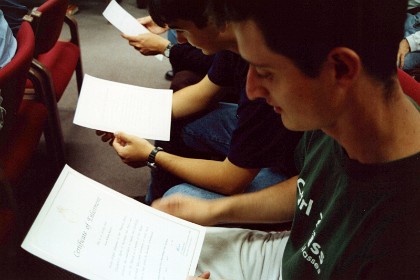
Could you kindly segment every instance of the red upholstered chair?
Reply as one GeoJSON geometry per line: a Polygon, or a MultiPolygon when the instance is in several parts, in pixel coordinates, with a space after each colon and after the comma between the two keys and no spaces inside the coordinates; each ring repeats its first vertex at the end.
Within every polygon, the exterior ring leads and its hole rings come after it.
{"type": "Polygon", "coordinates": [[[399,69],[398,70],[398,78],[402,87],[403,91],[420,105],[420,83],[419,83],[411,76],[405,72],[399,69]]]}
{"type": "Polygon", "coordinates": [[[2,106],[7,110],[4,126],[0,133],[0,168],[3,170],[5,178],[13,185],[17,184],[28,164],[38,144],[46,123],[47,111],[43,103],[33,100],[23,100],[25,85],[33,55],[34,49],[34,35],[31,27],[29,23],[23,22],[17,36],[17,42],[18,46],[17,51],[14,57],[4,68],[0,69],[0,84],[1,94],[4,100],[2,106]]]}
{"type": "Polygon", "coordinates": [[[31,69],[32,79],[27,81],[26,89],[27,97],[34,92],[35,99],[40,97],[48,108],[48,124],[45,135],[49,152],[54,155],[56,164],[60,169],[65,163],[65,149],[58,110],[57,103],[61,98],[75,71],[79,94],[81,88],[83,77],[79,39],[77,24],[74,18],[65,15],[70,0],[48,0],[31,13],[33,20],[32,26],[35,34],[35,51],[34,58],[31,69]],[[67,41],[59,39],[63,26],[65,22],[69,28],[71,39],[67,41]]]}
{"type": "Polygon", "coordinates": [[[420,83],[420,68],[417,68],[409,72],[410,76],[412,76],[416,81],[420,83]]]}
{"type": "Polygon", "coordinates": [[[0,266],[4,279],[10,279],[13,277],[9,271],[11,271],[17,262],[16,253],[18,246],[18,239],[20,228],[17,222],[17,209],[16,200],[10,187],[10,186],[0,170],[0,266]]]}
{"type": "Polygon", "coordinates": [[[31,13],[34,20],[34,24],[36,40],[34,58],[39,61],[51,74],[57,101],[59,101],[71,78],[75,71],[79,93],[81,88],[83,77],[78,29],[76,20],[72,17],[66,15],[66,11],[70,0],[48,0],[31,13]],[[59,40],[63,27],[64,22],[70,29],[70,41],[59,40]]]}
{"type": "Polygon", "coordinates": [[[3,98],[2,106],[6,109],[6,114],[4,120],[4,127],[0,131],[0,259],[1,275],[7,279],[14,276],[7,277],[7,271],[11,264],[16,261],[16,248],[18,248],[18,239],[19,225],[17,222],[17,211],[16,202],[13,193],[13,188],[17,185],[25,170],[39,142],[47,116],[47,111],[45,106],[39,102],[23,100],[26,81],[33,56],[34,48],[34,35],[31,27],[29,23],[23,22],[17,36],[17,50],[14,57],[5,67],[0,69],[0,83],[1,95],[3,98]]]}

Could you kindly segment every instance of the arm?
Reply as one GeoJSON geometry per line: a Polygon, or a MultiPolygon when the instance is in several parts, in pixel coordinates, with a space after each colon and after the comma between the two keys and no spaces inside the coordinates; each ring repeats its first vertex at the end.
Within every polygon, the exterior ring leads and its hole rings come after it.
{"type": "Polygon", "coordinates": [[[178,119],[190,116],[197,113],[201,112],[208,108],[212,105],[216,103],[220,97],[221,87],[215,84],[206,76],[198,83],[193,85],[192,85],[175,92],[173,97],[172,116],[174,119],[178,119]]]}
{"type": "Polygon", "coordinates": [[[152,207],[189,221],[204,225],[213,225],[225,223],[271,223],[286,222],[292,220],[294,214],[296,202],[296,189],[297,176],[296,176],[273,186],[257,192],[235,195],[213,200],[203,200],[185,196],[174,195],[167,198],[160,199],[153,202],[152,207]]]}
{"type": "MultiPolygon", "coordinates": [[[[156,154],[155,161],[157,166],[179,177],[188,182],[206,189],[223,194],[229,195],[243,192],[246,186],[250,184],[259,171],[259,169],[251,169],[241,168],[233,164],[227,159],[220,161],[187,158],[178,156],[162,151],[156,154]]],[[[123,161],[127,164],[134,167],[139,167],[144,166],[147,159],[154,146],[144,139],[123,133],[116,133],[113,145],[114,148],[123,161]]]]}
{"type": "Polygon", "coordinates": [[[397,56],[397,66],[403,69],[405,57],[409,52],[419,51],[420,49],[420,31],[417,32],[408,36],[402,40],[401,41],[399,45],[399,48],[397,56]]]}

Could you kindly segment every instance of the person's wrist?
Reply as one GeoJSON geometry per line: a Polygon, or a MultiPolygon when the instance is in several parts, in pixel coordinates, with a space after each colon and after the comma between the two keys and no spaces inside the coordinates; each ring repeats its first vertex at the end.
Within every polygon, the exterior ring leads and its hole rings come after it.
{"type": "Polygon", "coordinates": [[[164,42],[163,40],[162,43],[160,47],[160,51],[162,55],[163,55],[167,47],[170,43],[170,41],[165,39],[164,38],[164,42]]]}
{"type": "Polygon", "coordinates": [[[168,58],[170,57],[170,53],[172,48],[174,45],[174,43],[173,45],[170,41],[165,48],[164,52],[163,53],[164,56],[168,58]]]}
{"type": "Polygon", "coordinates": [[[147,158],[146,165],[151,168],[154,169],[158,168],[157,167],[156,160],[156,155],[160,152],[164,150],[160,147],[154,147],[150,153],[149,154],[147,158]]]}

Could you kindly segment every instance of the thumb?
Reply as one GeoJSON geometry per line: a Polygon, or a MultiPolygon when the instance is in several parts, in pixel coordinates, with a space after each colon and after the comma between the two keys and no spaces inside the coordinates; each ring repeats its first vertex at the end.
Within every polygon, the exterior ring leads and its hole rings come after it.
{"type": "Polygon", "coordinates": [[[141,24],[143,25],[149,23],[151,20],[152,19],[148,16],[145,17],[137,18],[137,21],[141,24]]]}
{"type": "Polygon", "coordinates": [[[124,146],[130,143],[131,141],[131,136],[128,134],[124,132],[116,132],[115,131],[114,136],[116,140],[120,145],[124,146]]]}

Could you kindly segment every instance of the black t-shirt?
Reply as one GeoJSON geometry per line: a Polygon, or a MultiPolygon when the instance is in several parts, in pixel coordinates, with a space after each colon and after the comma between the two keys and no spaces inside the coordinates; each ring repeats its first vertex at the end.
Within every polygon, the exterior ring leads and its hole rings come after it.
{"type": "Polygon", "coordinates": [[[278,168],[280,172],[289,176],[297,174],[294,164],[293,156],[294,150],[302,134],[301,132],[293,132],[285,128],[279,115],[274,112],[273,108],[266,103],[262,98],[254,101],[249,100],[246,95],[246,77],[248,69],[248,63],[242,59],[239,55],[228,51],[224,51],[215,55],[213,64],[208,73],[209,79],[214,83],[220,86],[227,87],[233,87],[235,92],[239,93],[239,104],[237,112],[238,124],[232,136],[228,159],[236,165],[245,168],[262,168],[269,167],[278,168]]]}

